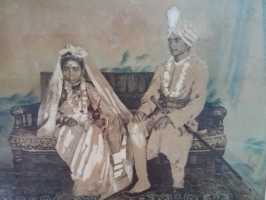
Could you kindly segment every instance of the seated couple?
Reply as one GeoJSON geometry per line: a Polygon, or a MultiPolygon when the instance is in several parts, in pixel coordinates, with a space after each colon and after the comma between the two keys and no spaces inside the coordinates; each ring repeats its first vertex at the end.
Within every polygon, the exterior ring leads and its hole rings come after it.
{"type": "Polygon", "coordinates": [[[111,87],[83,49],[69,44],[59,52],[60,56],[45,97],[41,104],[38,116],[39,129],[37,135],[41,137],[54,136],[58,138],[56,148],[61,158],[67,163],[71,170],[71,176],[74,182],[73,193],[78,196],[96,196],[101,195],[102,200],[130,185],[133,174],[133,164],[135,164],[138,181],[130,191],[124,193],[125,197],[132,198],[137,197],[151,190],[147,175],[146,160],[154,158],[160,153],[164,153],[170,161],[173,181],[173,189],[182,189],[184,185],[184,169],[192,142],[192,135],[183,128],[184,123],[189,125],[193,130],[197,130],[197,123],[195,119],[203,108],[206,96],[207,72],[203,63],[195,54],[192,49],[197,39],[197,34],[194,26],[177,18],[171,19],[171,13],[177,13],[180,17],[180,12],[175,6],[167,12],[170,22],[168,40],[169,48],[172,55],[169,60],[156,68],[154,76],[149,88],[142,99],[141,106],[134,117],[118,98],[111,87]],[[91,80],[93,86],[85,80],[86,75],[91,80]],[[150,136],[148,143],[145,139],[150,136]],[[158,101],[161,106],[156,105],[158,101]]]}

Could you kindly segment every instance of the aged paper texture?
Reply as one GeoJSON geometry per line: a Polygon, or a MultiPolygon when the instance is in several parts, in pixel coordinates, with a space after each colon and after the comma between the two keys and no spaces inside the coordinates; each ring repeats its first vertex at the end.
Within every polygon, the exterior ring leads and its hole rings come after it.
{"type": "Polygon", "coordinates": [[[225,0],[221,1],[205,0],[114,0],[110,1],[100,0],[54,0],[0,0],[0,158],[0,199],[30,200],[75,199],[199,199],[209,200],[220,199],[225,200],[264,199],[266,172],[266,122],[266,86],[266,3],[262,0],[225,0]]]}

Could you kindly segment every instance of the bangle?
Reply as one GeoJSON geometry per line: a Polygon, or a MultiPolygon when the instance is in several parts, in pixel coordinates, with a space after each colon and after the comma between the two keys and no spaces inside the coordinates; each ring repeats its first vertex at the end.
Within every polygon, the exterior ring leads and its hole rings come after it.
{"type": "Polygon", "coordinates": [[[70,117],[64,116],[62,120],[62,124],[65,124],[66,122],[69,118],[70,117]]]}

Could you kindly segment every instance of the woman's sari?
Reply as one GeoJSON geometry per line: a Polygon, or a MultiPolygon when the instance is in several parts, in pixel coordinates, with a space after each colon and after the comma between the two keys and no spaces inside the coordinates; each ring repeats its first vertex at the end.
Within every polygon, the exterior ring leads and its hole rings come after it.
{"type": "MultiPolygon", "coordinates": [[[[38,119],[39,129],[37,135],[41,137],[53,136],[58,138],[56,148],[60,156],[67,164],[71,170],[71,176],[74,182],[73,193],[78,196],[90,196],[101,195],[101,200],[121,190],[129,185],[132,180],[132,168],[133,157],[131,148],[127,131],[125,126],[131,117],[131,114],[119,100],[110,86],[95,66],[89,60],[90,68],[86,65],[86,70],[95,87],[86,82],[82,77],[78,96],[72,95],[71,87],[65,88],[61,68],[58,61],[57,67],[50,82],[47,94],[42,103],[39,112],[38,119]],[[56,120],[62,116],[74,119],[78,121],[78,125],[72,127],[62,124],[56,124],[56,120]],[[61,104],[64,89],[68,90],[67,99],[61,104]],[[88,112],[83,106],[92,108],[88,112]],[[95,115],[96,109],[98,113],[95,115]]],[[[79,55],[74,46],[70,45],[61,51],[60,55],[68,51],[74,54],[79,55]]]]}

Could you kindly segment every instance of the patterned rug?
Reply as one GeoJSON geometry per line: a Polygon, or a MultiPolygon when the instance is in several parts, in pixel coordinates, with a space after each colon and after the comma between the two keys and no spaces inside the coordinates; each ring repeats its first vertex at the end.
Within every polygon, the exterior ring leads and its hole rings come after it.
{"type": "MultiPolygon", "coordinates": [[[[98,197],[90,197],[86,196],[82,197],[78,197],[72,196],[71,190],[73,186],[73,182],[70,177],[70,173],[68,168],[45,164],[45,166],[41,164],[37,164],[34,169],[25,169],[21,177],[15,177],[12,169],[2,170],[0,173],[0,200],[80,200],[98,200],[98,197]]],[[[186,200],[261,200],[248,189],[243,182],[236,178],[232,173],[225,169],[223,170],[223,174],[221,177],[217,177],[214,172],[214,166],[207,166],[203,167],[186,167],[185,188],[186,190],[184,198],[186,200]]],[[[157,164],[151,163],[148,165],[149,173],[149,178],[152,184],[161,191],[168,190],[172,182],[171,175],[171,170],[169,164],[157,164]]],[[[143,200],[181,200],[181,193],[166,193],[162,192],[160,196],[154,193],[148,193],[136,199],[143,200]]],[[[108,198],[111,200],[124,200],[128,199],[122,195],[122,191],[108,198]]]]}

